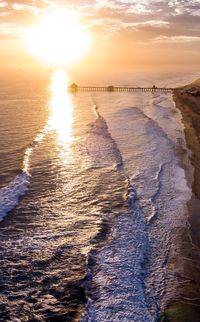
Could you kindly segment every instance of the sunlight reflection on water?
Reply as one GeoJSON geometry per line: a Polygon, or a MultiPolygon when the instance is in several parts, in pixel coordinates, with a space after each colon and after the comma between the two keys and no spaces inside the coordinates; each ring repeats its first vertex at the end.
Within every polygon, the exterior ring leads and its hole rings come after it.
{"type": "Polygon", "coordinates": [[[72,128],[73,120],[73,107],[70,94],[67,92],[68,82],[68,78],[66,74],[63,70],[55,71],[52,77],[51,90],[51,95],[52,93],[50,104],[50,110],[51,112],[49,125],[51,130],[55,131],[57,143],[59,148],[59,155],[64,163],[68,163],[71,159],[70,152],[70,148],[73,138],[73,132],[72,128]]]}

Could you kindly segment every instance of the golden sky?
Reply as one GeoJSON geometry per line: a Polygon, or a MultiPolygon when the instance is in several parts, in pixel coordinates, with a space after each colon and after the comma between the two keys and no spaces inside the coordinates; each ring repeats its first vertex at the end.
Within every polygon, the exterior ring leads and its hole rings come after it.
{"type": "Polygon", "coordinates": [[[91,45],[89,51],[82,61],[87,65],[101,65],[126,66],[137,64],[152,64],[199,65],[200,51],[200,0],[117,0],[62,0],[58,1],[50,0],[23,0],[19,1],[11,0],[0,0],[0,67],[16,67],[31,66],[38,63],[36,58],[31,56],[26,50],[22,37],[25,30],[31,26],[38,23],[41,17],[56,10],[75,10],[79,16],[81,23],[91,36],[91,45]]]}

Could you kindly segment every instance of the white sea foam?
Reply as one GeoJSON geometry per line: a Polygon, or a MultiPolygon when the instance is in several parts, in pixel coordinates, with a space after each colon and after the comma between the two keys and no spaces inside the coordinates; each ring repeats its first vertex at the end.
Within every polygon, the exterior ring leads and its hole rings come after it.
{"type": "Polygon", "coordinates": [[[114,167],[118,169],[123,166],[123,162],[121,154],[116,143],[113,139],[109,131],[106,121],[99,112],[97,104],[93,108],[96,118],[94,122],[90,124],[89,130],[86,137],[84,146],[85,146],[86,155],[85,156],[85,162],[92,168],[114,167]]]}
{"type": "Polygon", "coordinates": [[[177,282],[175,275],[168,262],[170,252],[178,254],[177,235],[181,229],[186,227],[187,221],[187,209],[186,205],[191,196],[191,190],[186,180],[185,172],[179,165],[180,161],[176,150],[181,145],[185,152],[185,158],[188,159],[183,127],[180,114],[175,107],[171,95],[155,94],[135,94],[128,98],[126,104],[133,107],[124,107],[121,100],[117,106],[105,104],[100,106],[101,115],[105,118],[111,134],[117,144],[123,159],[123,166],[130,183],[129,190],[129,196],[131,200],[133,217],[128,215],[120,216],[112,234],[112,241],[101,250],[95,257],[96,264],[94,269],[92,293],[95,299],[91,297],[88,303],[88,314],[87,321],[130,321],[139,322],[156,321],[159,312],[165,308],[168,302],[175,294],[177,282]],[[145,267],[146,276],[141,275],[145,267]]]}
{"type": "Polygon", "coordinates": [[[142,265],[147,248],[148,241],[146,223],[142,213],[134,201],[136,197],[134,191],[130,189],[130,201],[132,204],[133,210],[129,213],[124,214],[119,217],[117,224],[112,231],[112,241],[108,244],[99,252],[93,256],[95,259],[95,264],[92,269],[93,274],[92,278],[95,283],[89,291],[89,298],[87,306],[87,315],[82,321],[92,322],[96,321],[101,322],[109,322],[113,321],[120,322],[126,322],[130,321],[139,322],[143,321],[150,322],[151,318],[145,294],[142,273],[142,265]]]}
{"type": "Polygon", "coordinates": [[[18,175],[11,181],[9,185],[0,189],[0,221],[2,221],[4,217],[5,217],[7,213],[17,206],[18,203],[20,198],[21,197],[27,192],[30,180],[30,176],[27,172],[22,172],[22,173],[18,175]]]}

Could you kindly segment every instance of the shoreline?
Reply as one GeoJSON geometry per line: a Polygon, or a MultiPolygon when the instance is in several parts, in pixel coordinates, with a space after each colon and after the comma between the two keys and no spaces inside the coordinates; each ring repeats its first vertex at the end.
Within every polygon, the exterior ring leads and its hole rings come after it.
{"type": "MultiPolygon", "coordinates": [[[[188,218],[188,226],[183,231],[181,235],[181,250],[180,258],[176,261],[180,261],[177,274],[178,284],[176,298],[172,299],[165,311],[160,317],[160,322],[200,322],[200,215],[199,217],[200,211],[200,96],[195,96],[187,92],[187,90],[195,87],[200,91],[200,79],[189,85],[177,89],[174,94],[173,97],[177,109],[181,112],[187,147],[191,151],[190,160],[194,172],[193,179],[191,186],[193,194],[187,204],[189,217],[188,218]]],[[[186,177],[190,176],[190,171],[186,165],[182,165],[186,172],[186,177]]]]}

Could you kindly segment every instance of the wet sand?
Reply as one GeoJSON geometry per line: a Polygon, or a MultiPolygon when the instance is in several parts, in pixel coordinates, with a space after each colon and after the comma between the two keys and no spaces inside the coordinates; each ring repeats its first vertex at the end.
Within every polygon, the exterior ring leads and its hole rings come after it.
{"type": "Polygon", "coordinates": [[[178,258],[174,258],[176,268],[175,273],[179,282],[176,297],[171,302],[166,310],[160,317],[160,321],[165,322],[200,322],[200,96],[194,96],[187,92],[187,89],[194,87],[200,90],[200,79],[193,83],[184,87],[177,89],[174,93],[174,100],[178,109],[181,111],[182,119],[185,129],[185,133],[187,145],[191,152],[191,161],[194,171],[194,175],[192,187],[193,195],[191,199],[188,203],[189,216],[188,221],[189,227],[183,230],[181,235],[182,237],[180,255],[178,258]]]}

